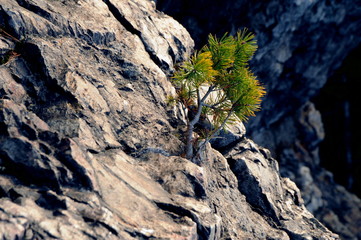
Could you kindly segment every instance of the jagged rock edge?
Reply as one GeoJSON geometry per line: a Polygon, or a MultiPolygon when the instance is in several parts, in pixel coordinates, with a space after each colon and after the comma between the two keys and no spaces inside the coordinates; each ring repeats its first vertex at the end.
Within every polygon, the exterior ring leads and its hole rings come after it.
{"type": "Polygon", "coordinates": [[[145,49],[155,64],[159,67],[166,73],[169,67],[168,64],[167,64],[163,62],[159,59],[154,51],[146,42],[141,32],[132,25],[119,10],[119,9],[110,2],[110,0],[103,0],[103,2],[107,5],[109,10],[117,21],[126,29],[131,33],[135,35],[140,39],[143,44],[145,49]]]}

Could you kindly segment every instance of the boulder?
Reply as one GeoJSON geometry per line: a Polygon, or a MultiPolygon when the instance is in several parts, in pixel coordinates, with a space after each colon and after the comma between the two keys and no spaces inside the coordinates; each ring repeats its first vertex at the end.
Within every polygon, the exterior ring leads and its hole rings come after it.
{"type": "MultiPolygon", "coordinates": [[[[277,0],[265,1],[226,0],[222,1],[209,1],[201,0],[191,1],[159,0],[156,7],[172,16],[183,24],[191,34],[199,48],[205,44],[208,34],[216,34],[221,37],[225,32],[234,33],[239,29],[246,27],[255,34],[259,47],[250,65],[258,78],[265,86],[267,93],[262,103],[262,110],[246,124],[247,136],[260,145],[268,148],[279,162],[281,175],[289,178],[296,182],[301,191],[307,207],[316,217],[334,231],[339,233],[343,239],[361,239],[360,232],[356,226],[360,224],[360,200],[334,180],[333,174],[321,166],[333,166],[335,176],[340,175],[349,180],[345,185],[349,190],[353,183],[353,192],[360,194],[359,168],[360,163],[358,150],[354,151],[352,160],[343,160],[339,154],[345,146],[351,148],[350,141],[343,143],[344,139],[352,136],[354,149],[358,149],[359,132],[358,127],[358,104],[360,100],[357,93],[360,75],[358,72],[361,37],[361,1],[336,1],[319,0],[309,1],[281,1],[277,0]],[[353,60],[343,67],[352,70],[348,73],[354,78],[346,81],[345,74],[336,75],[338,84],[332,84],[324,92],[330,96],[322,101],[326,109],[323,121],[315,103],[315,97],[334,73],[349,55],[353,55],[353,60]],[[336,111],[341,99],[350,99],[352,123],[353,129],[341,126],[343,121],[351,121],[343,116],[344,108],[336,111]],[[319,147],[325,133],[330,144],[325,144],[323,151],[330,153],[323,154],[324,158],[320,160],[319,147]],[[328,115],[332,119],[326,132],[324,125],[328,115]],[[351,219],[349,212],[357,212],[351,219]],[[337,194],[329,188],[338,189],[337,194]]],[[[227,150],[222,146],[221,151],[227,150]]]]}
{"type": "Polygon", "coordinates": [[[184,145],[181,140],[184,128],[184,113],[176,106],[169,106],[166,101],[175,91],[168,77],[172,73],[174,64],[188,57],[193,50],[194,43],[187,31],[172,18],[156,10],[149,0],[107,1],[3,0],[0,7],[1,48],[17,53],[0,65],[0,235],[1,239],[265,239],[338,239],[337,235],[328,230],[304,207],[299,191],[293,182],[280,176],[277,163],[268,151],[245,138],[242,125],[226,134],[234,134],[231,142],[219,144],[228,150],[224,155],[208,146],[206,151],[201,153],[199,165],[181,157],[184,145]]]}

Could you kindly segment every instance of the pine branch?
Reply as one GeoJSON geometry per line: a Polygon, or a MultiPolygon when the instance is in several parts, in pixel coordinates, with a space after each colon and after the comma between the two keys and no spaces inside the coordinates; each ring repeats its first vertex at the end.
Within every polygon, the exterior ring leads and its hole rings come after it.
{"type": "Polygon", "coordinates": [[[214,137],[229,123],[233,123],[233,118],[240,120],[247,120],[247,116],[253,116],[255,111],[259,110],[261,97],[265,94],[264,88],[261,86],[248,67],[248,63],[257,49],[257,45],[253,34],[248,33],[246,29],[237,33],[235,37],[225,34],[219,39],[209,34],[208,45],[204,46],[200,51],[195,53],[190,60],[186,61],[176,72],[174,76],[174,83],[178,85],[179,101],[186,107],[196,105],[197,109],[196,113],[192,120],[187,119],[186,155],[189,160],[193,157],[193,133],[195,125],[199,122],[202,112],[208,116],[213,115],[212,122],[217,129],[208,134],[205,140],[198,149],[197,154],[210,139],[214,137]],[[201,97],[200,88],[205,85],[209,86],[207,92],[201,97]],[[216,98],[211,97],[214,92],[216,93],[216,98]]]}
{"type": "Polygon", "coordinates": [[[213,138],[223,129],[224,129],[225,126],[227,122],[233,113],[233,110],[231,110],[227,115],[227,116],[222,123],[221,126],[220,126],[214,131],[213,132],[213,133],[204,140],[200,145],[196,155],[199,155],[199,153],[202,149],[203,151],[204,146],[213,138]]]}

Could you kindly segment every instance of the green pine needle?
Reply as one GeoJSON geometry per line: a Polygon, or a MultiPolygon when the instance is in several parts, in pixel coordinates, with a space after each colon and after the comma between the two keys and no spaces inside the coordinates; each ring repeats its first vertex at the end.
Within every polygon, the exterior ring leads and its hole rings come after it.
{"type": "Polygon", "coordinates": [[[234,124],[239,121],[245,121],[251,116],[255,116],[255,112],[260,110],[261,99],[266,93],[263,87],[249,68],[248,64],[257,49],[257,44],[253,34],[244,29],[233,36],[226,34],[219,39],[215,36],[209,34],[208,44],[199,51],[194,54],[189,60],[185,61],[175,73],[173,77],[173,81],[176,87],[178,94],[178,100],[187,108],[193,105],[200,110],[198,114],[202,114],[209,117],[210,122],[214,125],[215,131],[211,134],[216,134],[219,128],[223,128],[229,124],[234,124]],[[202,90],[204,87],[208,88],[208,94],[202,90]]]}

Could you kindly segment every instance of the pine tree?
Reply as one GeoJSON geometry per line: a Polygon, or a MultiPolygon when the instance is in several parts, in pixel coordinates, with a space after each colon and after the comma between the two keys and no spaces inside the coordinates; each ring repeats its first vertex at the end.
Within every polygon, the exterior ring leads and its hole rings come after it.
{"type": "Polygon", "coordinates": [[[194,143],[193,134],[195,125],[199,122],[201,116],[207,116],[213,126],[213,130],[206,134],[205,139],[202,146],[218,133],[222,129],[228,124],[233,124],[239,121],[246,121],[249,116],[254,116],[254,112],[259,110],[261,99],[265,91],[249,68],[248,63],[257,49],[257,45],[253,34],[249,33],[245,29],[232,36],[226,34],[218,40],[215,36],[209,35],[208,44],[199,51],[194,54],[189,60],[185,61],[175,73],[173,79],[178,95],[175,100],[181,102],[186,110],[195,109],[192,119],[188,113],[186,139],[186,157],[189,159],[193,158],[193,151],[194,143]]]}

